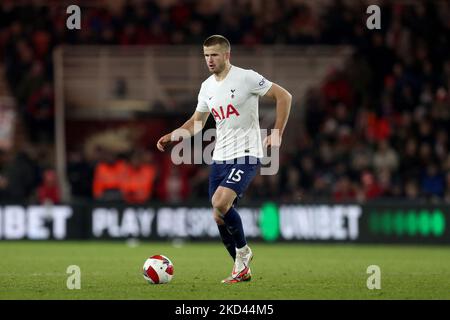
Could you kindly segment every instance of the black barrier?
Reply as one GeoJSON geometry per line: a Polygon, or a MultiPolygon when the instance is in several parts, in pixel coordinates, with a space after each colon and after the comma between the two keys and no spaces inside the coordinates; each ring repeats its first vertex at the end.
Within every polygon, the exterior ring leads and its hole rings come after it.
{"type": "MultiPolygon", "coordinates": [[[[308,242],[398,243],[450,243],[449,223],[450,219],[450,206],[415,206],[408,204],[378,205],[340,204],[281,204],[267,202],[237,208],[245,226],[247,238],[260,241],[277,242],[297,241],[308,242]]],[[[180,239],[201,240],[214,240],[220,238],[212,214],[212,210],[207,204],[203,205],[169,206],[165,205],[129,206],[122,204],[112,204],[84,203],[70,205],[42,206],[0,205],[0,240],[27,239],[31,240],[120,239],[132,238],[154,240],[180,239]]]]}

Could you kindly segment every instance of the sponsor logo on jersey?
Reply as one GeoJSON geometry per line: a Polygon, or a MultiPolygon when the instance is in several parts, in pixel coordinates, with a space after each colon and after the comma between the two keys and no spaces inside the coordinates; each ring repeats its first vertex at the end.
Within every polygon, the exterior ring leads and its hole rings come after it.
{"type": "Polygon", "coordinates": [[[235,116],[239,116],[240,114],[232,104],[229,104],[225,109],[221,106],[217,108],[212,107],[211,112],[215,120],[218,121],[222,120],[227,119],[234,114],[235,116]]]}

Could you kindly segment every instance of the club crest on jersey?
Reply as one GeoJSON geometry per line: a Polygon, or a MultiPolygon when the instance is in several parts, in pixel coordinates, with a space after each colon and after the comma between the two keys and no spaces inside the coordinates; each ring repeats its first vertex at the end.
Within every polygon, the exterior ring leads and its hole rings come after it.
{"type": "Polygon", "coordinates": [[[226,111],[222,106],[220,106],[217,111],[216,108],[212,108],[211,111],[215,120],[218,121],[223,120],[228,118],[232,115],[234,114],[239,117],[239,113],[232,104],[230,104],[226,107],[226,111]]]}
{"type": "Polygon", "coordinates": [[[232,98],[236,97],[235,96],[234,93],[236,90],[237,89],[232,89],[230,90],[232,94],[231,97],[232,98]]]}

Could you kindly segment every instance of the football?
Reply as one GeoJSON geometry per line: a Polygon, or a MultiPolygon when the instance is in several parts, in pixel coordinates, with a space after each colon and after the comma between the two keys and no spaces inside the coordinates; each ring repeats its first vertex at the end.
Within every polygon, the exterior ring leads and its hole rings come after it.
{"type": "Polygon", "coordinates": [[[143,266],[143,275],[149,284],[164,284],[168,283],[172,280],[173,276],[174,268],[172,263],[168,257],[161,255],[154,255],[146,260],[143,266]]]}

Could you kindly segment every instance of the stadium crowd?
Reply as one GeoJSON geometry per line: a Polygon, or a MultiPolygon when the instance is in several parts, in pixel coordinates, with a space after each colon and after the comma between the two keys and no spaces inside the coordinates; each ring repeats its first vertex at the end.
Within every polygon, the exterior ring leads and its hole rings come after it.
{"type": "MultiPolygon", "coordinates": [[[[256,177],[245,200],[262,198],[283,201],[373,201],[379,199],[400,199],[450,202],[450,95],[450,1],[384,1],[381,7],[382,17],[381,30],[366,29],[366,4],[358,2],[331,1],[323,11],[318,11],[313,2],[287,1],[118,1],[111,6],[84,6],[81,31],[66,29],[66,16],[55,2],[47,6],[36,6],[30,0],[18,5],[11,0],[0,3],[0,57],[4,63],[8,85],[17,102],[17,110],[26,132],[27,140],[20,149],[12,152],[0,151],[0,200],[61,201],[53,163],[40,154],[53,144],[54,118],[52,49],[59,44],[116,44],[121,45],[190,44],[199,45],[210,34],[219,33],[228,37],[232,44],[248,45],[269,44],[309,45],[320,44],[346,44],[354,46],[355,52],[343,70],[332,70],[320,87],[310,88],[303,104],[294,108],[304,108],[306,114],[294,153],[282,152],[281,169],[278,175],[256,177]]],[[[68,174],[73,197],[124,200],[134,203],[155,200],[173,202],[204,198],[207,194],[208,167],[172,166],[165,161],[155,161],[152,153],[156,150],[147,146],[145,150],[134,152],[124,159],[101,149],[95,158],[88,158],[81,153],[72,153],[68,158],[68,174]],[[109,189],[107,180],[116,174],[124,176],[143,171],[148,178],[145,187],[136,180],[115,184],[116,193],[103,193],[109,189]],[[141,194],[130,193],[129,189],[146,190],[141,194]]]]}

